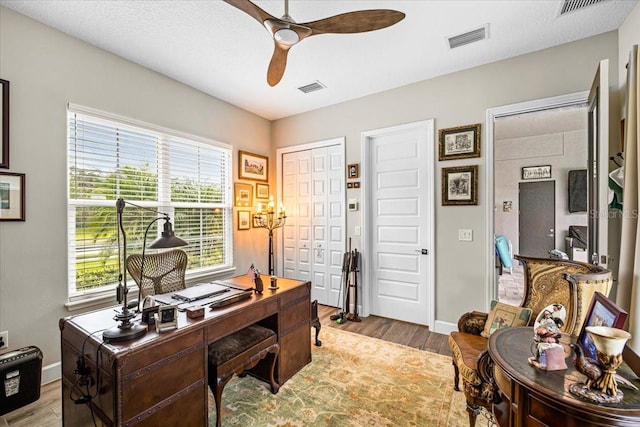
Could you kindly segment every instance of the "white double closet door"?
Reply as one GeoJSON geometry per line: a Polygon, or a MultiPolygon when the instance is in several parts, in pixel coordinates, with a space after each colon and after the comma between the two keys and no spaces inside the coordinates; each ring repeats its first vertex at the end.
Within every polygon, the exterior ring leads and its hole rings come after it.
{"type": "Polygon", "coordinates": [[[320,304],[339,306],[343,254],[345,250],[346,229],[345,204],[345,174],[344,139],[340,139],[314,144],[313,148],[281,152],[281,179],[282,199],[287,211],[287,218],[282,235],[282,271],[284,277],[312,281],[311,299],[317,299],[320,304]]]}

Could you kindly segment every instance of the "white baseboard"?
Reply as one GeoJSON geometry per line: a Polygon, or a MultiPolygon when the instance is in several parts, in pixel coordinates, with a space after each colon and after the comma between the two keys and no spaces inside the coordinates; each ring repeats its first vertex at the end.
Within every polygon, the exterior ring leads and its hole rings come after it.
{"type": "Polygon", "coordinates": [[[456,331],[458,330],[457,323],[446,322],[442,321],[436,321],[434,327],[434,332],[440,333],[442,334],[449,335],[450,332],[456,331]]]}
{"type": "Polygon", "coordinates": [[[41,385],[43,385],[61,378],[61,362],[57,362],[43,367],[42,370],[41,385]]]}

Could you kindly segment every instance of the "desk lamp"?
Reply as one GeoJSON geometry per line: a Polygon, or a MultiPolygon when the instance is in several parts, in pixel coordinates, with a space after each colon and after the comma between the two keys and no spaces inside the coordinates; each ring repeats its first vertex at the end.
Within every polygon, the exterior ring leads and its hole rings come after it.
{"type": "MultiPolygon", "coordinates": [[[[143,250],[141,264],[140,283],[142,283],[143,272],[146,241],[148,231],[153,224],[159,220],[165,219],[164,229],[160,237],[155,240],[148,247],[152,249],[177,247],[189,244],[174,234],[169,215],[155,210],[136,205],[119,197],[116,202],[118,230],[118,249],[119,283],[117,287],[117,297],[118,303],[122,302],[122,310],[113,319],[121,323],[120,324],[103,332],[103,340],[111,342],[126,341],[140,337],[147,332],[147,326],[143,324],[131,322],[136,315],[136,311],[130,309],[127,302],[128,290],[126,276],[126,253],[127,249],[126,234],[123,226],[123,222],[122,218],[125,204],[133,206],[141,209],[148,210],[160,215],[149,223],[145,231],[143,245],[143,250]],[[120,236],[122,236],[122,252],[120,244],[120,236]]],[[[138,305],[139,307],[140,294],[141,290],[139,290],[138,297],[138,305]]]]}

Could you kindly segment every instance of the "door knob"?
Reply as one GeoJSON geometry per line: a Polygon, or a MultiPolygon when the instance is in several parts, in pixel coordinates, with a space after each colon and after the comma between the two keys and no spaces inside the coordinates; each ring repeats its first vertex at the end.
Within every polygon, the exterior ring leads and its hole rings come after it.
{"type": "Polygon", "coordinates": [[[428,249],[416,249],[415,252],[418,252],[422,254],[423,255],[428,255],[428,249]]]}

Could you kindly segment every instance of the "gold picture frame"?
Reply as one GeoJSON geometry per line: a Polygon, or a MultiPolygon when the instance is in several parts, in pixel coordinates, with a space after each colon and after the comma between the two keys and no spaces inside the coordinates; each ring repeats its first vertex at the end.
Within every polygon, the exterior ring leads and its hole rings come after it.
{"type": "Polygon", "coordinates": [[[234,194],[235,206],[238,207],[250,208],[253,204],[253,187],[251,184],[241,183],[235,183],[234,188],[234,194]]]}
{"type": "Polygon", "coordinates": [[[466,166],[445,168],[442,169],[442,206],[457,205],[478,205],[477,197],[478,167],[477,165],[466,166]]]}
{"type": "Polygon", "coordinates": [[[269,199],[269,186],[268,184],[256,183],[256,187],[255,198],[258,199],[265,199],[265,200],[269,199]]]}
{"type": "Polygon", "coordinates": [[[249,211],[239,211],[237,212],[238,218],[237,229],[240,230],[248,230],[251,228],[251,224],[250,220],[251,216],[251,212],[249,211]]]}
{"type": "Polygon", "coordinates": [[[268,181],[268,157],[257,154],[239,150],[238,165],[238,171],[239,179],[243,179],[261,181],[268,181]]]}
{"type": "Polygon", "coordinates": [[[481,151],[481,123],[444,129],[440,129],[438,133],[439,147],[439,161],[458,159],[480,157],[481,151]]]}

